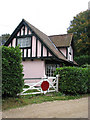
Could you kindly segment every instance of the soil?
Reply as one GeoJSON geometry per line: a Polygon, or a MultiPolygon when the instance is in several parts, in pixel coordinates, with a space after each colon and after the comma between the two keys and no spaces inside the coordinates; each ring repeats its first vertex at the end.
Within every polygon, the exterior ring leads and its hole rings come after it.
{"type": "Polygon", "coordinates": [[[46,102],[39,104],[35,104],[29,105],[22,107],[14,109],[12,109],[4,111],[3,112],[2,114],[3,118],[88,118],[88,97],[85,98],[84,98],[73,100],[57,101],[50,102],[46,102]]]}

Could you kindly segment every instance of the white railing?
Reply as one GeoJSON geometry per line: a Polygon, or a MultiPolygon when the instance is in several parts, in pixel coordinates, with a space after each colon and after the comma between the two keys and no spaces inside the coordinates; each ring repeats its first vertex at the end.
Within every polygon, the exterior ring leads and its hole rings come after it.
{"type": "Polygon", "coordinates": [[[39,82],[35,82],[35,81],[32,83],[28,82],[30,83],[25,83],[24,85],[30,86],[27,88],[23,88],[23,92],[22,92],[18,95],[22,95],[35,94],[40,94],[41,93],[46,94],[48,92],[54,92],[54,91],[58,92],[58,83],[59,75],[56,75],[56,77],[46,77],[46,76],[42,78],[39,82]],[[47,81],[49,84],[49,86],[47,90],[43,91],[41,87],[41,84],[45,81],[47,81]],[[32,92],[27,93],[28,90],[32,91],[32,92]],[[33,90],[35,91],[36,89],[37,92],[33,92],[33,90]]]}

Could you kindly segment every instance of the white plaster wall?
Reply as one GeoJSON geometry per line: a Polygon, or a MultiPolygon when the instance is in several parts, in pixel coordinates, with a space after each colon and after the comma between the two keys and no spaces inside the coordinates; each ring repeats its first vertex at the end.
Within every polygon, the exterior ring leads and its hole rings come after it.
{"type": "Polygon", "coordinates": [[[30,60],[26,60],[28,61],[23,61],[22,64],[23,64],[23,68],[24,78],[42,78],[45,74],[45,62],[40,60],[36,60],[32,61],[30,60]]]}
{"type": "Polygon", "coordinates": [[[73,61],[73,50],[71,46],[68,48],[68,59],[68,60],[73,61]],[[69,53],[69,52],[71,52],[71,56],[69,53]]]}

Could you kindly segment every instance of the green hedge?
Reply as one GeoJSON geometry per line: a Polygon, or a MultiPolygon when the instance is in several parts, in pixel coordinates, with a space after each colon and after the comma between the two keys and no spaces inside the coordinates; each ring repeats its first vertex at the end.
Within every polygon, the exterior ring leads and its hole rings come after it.
{"type": "Polygon", "coordinates": [[[24,85],[23,74],[22,75],[23,68],[21,62],[22,61],[21,58],[21,52],[19,48],[20,47],[14,47],[16,48],[11,47],[7,47],[3,46],[2,49],[2,95],[5,97],[11,96],[15,96],[22,91],[24,85]]]}
{"type": "Polygon", "coordinates": [[[90,64],[90,56],[88,55],[81,55],[83,56],[75,57],[74,59],[79,65],[80,66],[84,64],[90,64]]]}
{"type": "Polygon", "coordinates": [[[55,74],[59,74],[60,75],[59,86],[59,91],[60,91],[66,94],[79,94],[90,93],[90,81],[89,76],[90,78],[90,73],[88,69],[89,68],[74,67],[60,67],[62,68],[57,68],[55,74]]]}

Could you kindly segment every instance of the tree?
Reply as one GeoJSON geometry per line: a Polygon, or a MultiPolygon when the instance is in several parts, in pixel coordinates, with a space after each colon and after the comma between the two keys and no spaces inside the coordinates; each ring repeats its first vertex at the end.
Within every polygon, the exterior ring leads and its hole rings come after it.
{"type": "Polygon", "coordinates": [[[0,46],[5,44],[5,43],[8,39],[10,36],[10,34],[2,34],[4,35],[0,36],[0,46]]]}
{"type": "Polygon", "coordinates": [[[75,56],[79,56],[84,54],[85,55],[89,54],[89,46],[90,48],[89,37],[90,36],[89,33],[90,21],[89,16],[90,18],[89,14],[90,16],[90,10],[85,10],[87,11],[81,12],[80,13],[75,16],[77,17],[74,17],[72,21],[69,23],[71,23],[68,29],[67,30],[68,33],[73,33],[74,43],[75,49],[74,47],[75,51],[75,56]]]}

